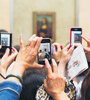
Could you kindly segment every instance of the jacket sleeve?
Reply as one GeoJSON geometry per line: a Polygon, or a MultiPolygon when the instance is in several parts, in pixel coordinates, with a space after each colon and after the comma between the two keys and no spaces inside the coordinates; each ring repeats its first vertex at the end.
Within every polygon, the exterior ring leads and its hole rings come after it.
{"type": "Polygon", "coordinates": [[[14,80],[7,79],[7,80],[0,82],[0,100],[18,100],[18,99],[20,95],[20,93],[22,89],[22,84],[21,83],[14,80]]]}

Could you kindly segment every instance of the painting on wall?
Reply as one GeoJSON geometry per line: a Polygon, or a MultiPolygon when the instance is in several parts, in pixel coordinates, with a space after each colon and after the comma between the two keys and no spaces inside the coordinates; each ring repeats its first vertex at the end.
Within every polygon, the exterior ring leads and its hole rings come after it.
{"type": "Polygon", "coordinates": [[[56,16],[55,12],[33,12],[33,33],[34,33],[38,36],[40,36],[44,38],[51,38],[51,41],[54,42],[55,40],[55,16],[56,16]]]}

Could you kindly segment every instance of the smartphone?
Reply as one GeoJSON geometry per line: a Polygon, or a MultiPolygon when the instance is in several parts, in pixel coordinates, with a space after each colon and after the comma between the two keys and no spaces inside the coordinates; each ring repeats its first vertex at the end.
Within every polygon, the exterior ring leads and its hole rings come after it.
{"type": "Polygon", "coordinates": [[[0,50],[0,57],[1,59],[4,54],[7,48],[11,49],[10,50],[10,54],[11,54],[12,44],[12,34],[7,32],[1,32],[0,35],[0,44],[2,47],[0,50]]]}
{"type": "Polygon", "coordinates": [[[48,59],[48,60],[51,65],[51,42],[50,38],[43,38],[41,42],[38,54],[38,63],[44,65],[45,65],[45,58],[48,59]]]}
{"type": "Polygon", "coordinates": [[[81,39],[82,32],[82,28],[71,28],[70,31],[70,45],[73,46],[79,46],[77,45],[82,44],[82,37],[81,39]]]}

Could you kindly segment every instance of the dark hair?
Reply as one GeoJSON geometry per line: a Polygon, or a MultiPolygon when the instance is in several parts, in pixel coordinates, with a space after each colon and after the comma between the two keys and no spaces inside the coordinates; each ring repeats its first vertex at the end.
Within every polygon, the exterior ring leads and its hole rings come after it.
{"type": "Polygon", "coordinates": [[[87,74],[82,84],[81,91],[81,96],[80,100],[90,100],[90,69],[89,69],[87,74]]]}
{"type": "Polygon", "coordinates": [[[8,32],[8,31],[4,29],[0,29],[0,32],[8,32]]]}
{"type": "Polygon", "coordinates": [[[35,98],[37,90],[43,83],[45,76],[41,74],[35,69],[29,69],[24,73],[23,78],[24,81],[22,89],[20,96],[20,99],[18,100],[35,100],[35,98]]]}
{"type": "Polygon", "coordinates": [[[88,62],[88,65],[90,69],[90,62],[88,62]]]}
{"type": "Polygon", "coordinates": [[[15,45],[14,47],[19,53],[20,47],[19,45],[15,45]]]}

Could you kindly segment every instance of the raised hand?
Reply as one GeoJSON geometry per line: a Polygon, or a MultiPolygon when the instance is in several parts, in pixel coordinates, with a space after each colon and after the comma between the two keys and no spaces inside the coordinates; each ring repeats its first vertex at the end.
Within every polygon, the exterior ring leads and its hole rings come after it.
{"type": "Polygon", "coordinates": [[[54,100],[68,100],[68,98],[64,91],[65,86],[65,82],[64,77],[63,77],[58,74],[58,70],[57,65],[55,61],[56,60],[52,60],[52,69],[47,59],[45,59],[45,66],[47,70],[47,79],[44,80],[44,87],[48,93],[52,96],[54,100]]]}
{"type": "Polygon", "coordinates": [[[58,62],[60,61],[61,54],[61,50],[60,45],[59,43],[53,43],[53,57],[57,63],[58,62]],[[57,47],[57,51],[56,49],[57,47]]]}
{"type": "Polygon", "coordinates": [[[87,42],[87,46],[85,47],[83,47],[86,52],[87,59],[90,63],[90,37],[86,36],[82,36],[84,35],[80,36],[87,42]]]}
{"type": "Polygon", "coordinates": [[[66,65],[70,59],[74,49],[73,45],[71,48],[69,43],[65,48],[62,49],[61,53],[60,62],[58,66],[58,70],[60,75],[65,76],[65,69],[66,65]]]}
{"type": "Polygon", "coordinates": [[[20,38],[20,50],[16,59],[16,61],[14,65],[14,67],[11,73],[16,74],[22,77],[22,76],[24,72],[27,68],[36,68],[34,67],[38,68],[42,68],[43,66],[44,65],[40,65],[36,63],[36,57],[38,52],[39,46],[40,48],[40,44],[42,40],[42,38],[40,37],[35,36],[37,35],[33,35],[28,41],[26,46],[24,46],[23,40],[21,35],[20,38]]]}
{"type": "Polygon", "coordinates": [[[16,49],[14,48],[12,48],[12,53],[13,54],[9,55],[10,50],[7,48],[5,53],[1,59],[0,62],[0,73],[5,77],[6,77],[6,73],[8,68],[14,60],[18,53],[16,49]]]}

